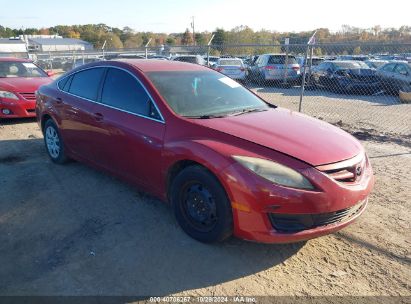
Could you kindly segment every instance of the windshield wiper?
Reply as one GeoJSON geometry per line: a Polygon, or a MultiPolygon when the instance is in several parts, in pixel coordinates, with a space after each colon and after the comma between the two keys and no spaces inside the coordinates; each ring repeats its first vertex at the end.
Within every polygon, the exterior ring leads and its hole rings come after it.
{"type": "Polygon", "coordinates": [[[184,116],[184,117],[192,119],[206,119],[217,118],[221,118],[229,116],[234,116],[241,115],[246,113],[257,112],[267,111],[269,109],[259,108],[245,108],[238,111],[225,113],[223,114],[209,114],[194,116],[184,116]]]}
{"type": "Polygon", "coordinates": [[[220,118],[225,117],[228,115],[214,114],[209,114],[205,115],[191,116],[184,116],[185,118],[194,119],[203,119],[220,118]]]}
{"type": "Polygon", "coordinates": [[[229,113],[230,116],[236,116],[248,113],[255,112],[259,112],[266,111],[269,109],[259,108],[247,108],[243,109],[237,112],[229,113]]]}

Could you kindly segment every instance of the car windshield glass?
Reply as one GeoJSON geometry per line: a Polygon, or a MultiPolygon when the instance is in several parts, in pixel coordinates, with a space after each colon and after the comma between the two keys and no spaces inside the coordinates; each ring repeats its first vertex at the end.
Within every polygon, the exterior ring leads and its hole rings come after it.
{"type": "Polygon", "coordinates": [[[378,68],[382,66],[388,62],[386,61],[370,61],[366,62],[369,66],[374,68],[378,68]]]}
{"type": "Polygon", "coordinates": [[[312,65],[318,65],[320,64],[325,60],[321,59],[317,59],[313,58],[312,61],[312,65]]]}
{"type": "Polygon", "coordinates": [[[366,67],[368,67],[367,65],[362,62],[334,62],[334,63],[338,69],[358,69],[366,67]]]}
{"type": "Polygon", "coordinates": [[[22,62],[2,61],[4,62],[0,62],[0,77],[12,78],[13,77],[47,77],[47,74],[42,70],[34,64],[30,62],[22,62]]]}
{"type": "MultiPolygon", "coordinates": [[[[268,62],[268,64],[285,64],[286,58],[285,54],[284,56],[270,56],[268,62]]],[[[293,56],[289,56],[288,59],[288,64],[297,64],[297,60],[293,56]]]]}
{"type": "Polygon", "coordinates": [[[175,60],[180,61],[192,63],[196,63],[197,61],[196,57],[179,57],[175,60]]]}
{"type": "Polygon", "coordinates": [[[212,71],[163,71],[146,73],[154,85],[175,113],[185,117],[202,118],[212,118],[208,116],[222,116],[241,113],[246,113],[252,111],[262,111],[268,109],[268,105],[255,95],[243,87],[235,81],[216,72],[212,71]]]}
{"type": "Polygon", "coordinates": [[[242,64],[241,60],[220,60],[219,63],[219,65],[224,65],[237,66],[241,66],[242,64]]]}

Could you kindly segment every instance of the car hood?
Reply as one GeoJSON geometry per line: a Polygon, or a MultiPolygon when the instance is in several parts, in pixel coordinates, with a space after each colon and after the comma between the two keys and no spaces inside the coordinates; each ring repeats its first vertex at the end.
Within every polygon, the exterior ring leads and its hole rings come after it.
{"type": "Polygon", "coordinates": [[[18,92],[33,92],[35,91],[42,85],[51,83],[53,81],[51,78],[47,77],[33,77],[29,78],[23,77],[11,77],[9,78],[0,78],[0,89],[3,90],[18,92]]]}
{"type": "Polygon", "coordinates": [[[193,120],[194,123],[226,133],[288,155],[315,166],[337,162],[351,158],[357,155],[363,151],[361,144],[355,138],[344,131],[332,125],[299,113],[280,108],[276,108],[265,111],[221,118],[207,119],[197,119],[193,120]]]}

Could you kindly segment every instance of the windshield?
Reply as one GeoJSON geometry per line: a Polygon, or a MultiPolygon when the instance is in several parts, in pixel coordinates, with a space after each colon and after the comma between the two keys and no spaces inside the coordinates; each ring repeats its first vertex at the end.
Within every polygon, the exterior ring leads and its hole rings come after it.
{"type": "Polygon", "coordinates": [[[232,79],[212,71],[167,71],[165,72],[153,72],[147,73],[149,78],[175,113],[185,117],[202,118],[210,118],[208,116],[221,116],[233,114],[244,113],[251,111],[260,111],[268,109],[268,105],[259,98],[232,79]]]}
{"type": "Polygon", "coordinates": [[[197,59],[196,57],[192,57],[189,56],[185,57],[179,57],[175,58],[175,61],[181,61],[191,63],[197,63],[197,59]]]}
{"type": "Polygon", "coordinates": [[[2,61],[4,62],[0,62],[0,77],[6,78],[19,77],[48,77],[46,73],[41,69],[34,64],[30,62],[22,62],[2,61]]]}
{"type": "Polygon", "coordinates": [[[316,66],[322,63],[324,60],[322,59],[313,58],[312,61],[312,65],[316,66]]]}
{"type": "Polygon", "coordinates": [[[47,74],[41,69],[33,63],[29,62],[24,62],[4,61],[0,61],[0,77],[12,78],[13,77],[47,77],[47,74]]]}

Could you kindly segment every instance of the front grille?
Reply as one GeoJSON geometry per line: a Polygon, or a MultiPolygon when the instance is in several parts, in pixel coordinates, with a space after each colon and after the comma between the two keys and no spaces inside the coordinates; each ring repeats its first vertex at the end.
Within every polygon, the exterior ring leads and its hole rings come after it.
{"type": "Polygon", "coordinates": [[[326,174],[335,180],[339,182],[348,183],[352,183],[356,181],[363,175],[366,165],[366,159],[365,155],[359,155],[351,159],[337,163],[330,164],[328,165],[324,165],[316,167],[317,169],[326,174]]]}
{"type": "Polygon", "coordinates": [[[273,228],[279,232],[288,233],[293,233],[318,227],[347,221],[351,218],[357,214],[363,209],[365,205],[365,201],[361,201],[360,203],[354,206],[334,212],[318,214],[280,214],[270,213],[269,216],[273,228]]]}
{"type": "Polygon", "coordinates": [[[31,93],[19,93],[23,98],[30,101],[34,101],[36,100],[35,93],[33,92],[31,93]]]}

